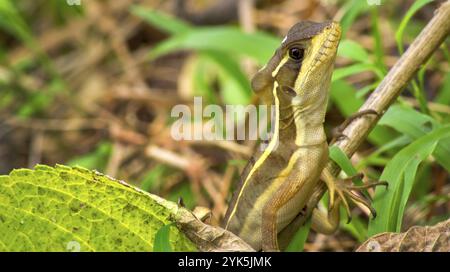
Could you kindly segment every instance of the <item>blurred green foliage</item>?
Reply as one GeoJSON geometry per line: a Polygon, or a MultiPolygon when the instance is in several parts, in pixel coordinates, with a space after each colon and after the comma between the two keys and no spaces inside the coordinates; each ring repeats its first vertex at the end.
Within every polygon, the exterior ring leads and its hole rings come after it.
{"type": "MultiPolygon", "coordinates": [[[[374,207],[379,211],[377,219],[371,219],[368,224],[361,218],[355,217],[351,223],[341,226],[359,241],[364,240],[367,236],[386,231],[400,231],[407,204],[423,206],[448,196],[434,195],[430,183],[432,179],[430,167],[438,163],[445,171],[450,171],[450,113],[443,111],[438,111],[430,107],[430,102],[448,107],[450,103],[450,72],[438,68],[436,61],[433,57],[427,64],[422,66],[417,76],[405,92],[405,96],[412,96],[417,103],[419,110],[415,109],[405,98],[400,98],[386,113],[367,138],[374,147],[373,151],[350,168],[348,158],[335,158],[348,174],[370,167],[371,178],[389,181],[390,189],[378,188],[374,200],[374,207]],[[437,94],[432,98],[426,91],[426,74],[431,70],[436,73],[443,73],[445,78],[437,94]],[[410,196],[415,196],[412,204],[410,196]]],[[[263,32],[248,34],[233,26],[205,27],[196,27],[163,13],[134,5],[129,11],[151,25],[168,34],[169,38],[161,42],[149,52],[148,59],[152,60],[165,54],[181,50],[191,50],[196,52],[193,63],[192,88],[209,103],[238,104],[250,104],[252,94],[249,81],[240,64],[242,58],[249,58],[261,66],[269,59],[280,42],[280,38],[263,32]],[[217,79],[219,93],[214,92],[217,79]]],[[[335,69],[331,90],[331,107],[336,107],[343,117],[348,117],[362,105],[367,94],[373,91],[387,73],[383,43],[379,14],[380,6],[368,6],[365,0],[339,1],[344,11],[341,21],[344,35],[337,56],[349,60],[351,64],[335,69]],[[367,50],[356,40],[349,39],[346,35],[356,20],[364,16],[370,17],[370,33],[374,46],[373,50],[367,50]],[[347,81],[348,77],[368,72],[374,76],[373,82],[364,86],[355,86],[347,81]]],[[[28,21],[19,11],[17,2],[9,0],[1,0],[0,5],[0,29],[34,52],[33,58],[23,60],[13,65],[7,61],[8,47],[0,43],[0,65],[7,69],[6,76],[0,77],[0,110],[7,109],[15,115],[24,118],[38,116],[53,103],[56,96],[67,88],[67,84],[54,69],[52,61],[41,48],[30,28],[28,21]],[[37,89],[30,89],[21,83],[30,69],[41,65],[46,80],[44,85],[37,89]]],[[[416,0],[402,18],[393,18],[390,22],[396,30],[395,38],[399,54],[403,52],[407,40],[411,41],[425,23],[414,21],[414,15],[432,0],[416,0]]],[[[111,144],[105,141],[90,153],[70,160],[69,165],[80,165],[92,169],[104,170],[111,153],[111,144]]],[[[82,7],[69,8],[63,1],[53,0],[48,2],[56,21],[63,24],[72,16],[83,16],[82,7]]],[[[158,190],[161,186],[160,181],[167,177],[168,167],[160,165],[153,168],[143,175],[141,185],[144,190],[158,190]]],[[[187,207],[192,208],[196,203],[189,186],[185,184],[172,192],[169,198],[176,201],[181,194],[187,207]]],[[[307,228],[300,231],[288,250],[301,250],[308,232],[307,228]]],[[[447,43],[440,49],[446,61],[450,61],[447,43]]],[[[438,218],[446,218],[450,216],[441,214],[438,218]]],[[[431,217],[430,221],[439,219],[431,217]]]]}

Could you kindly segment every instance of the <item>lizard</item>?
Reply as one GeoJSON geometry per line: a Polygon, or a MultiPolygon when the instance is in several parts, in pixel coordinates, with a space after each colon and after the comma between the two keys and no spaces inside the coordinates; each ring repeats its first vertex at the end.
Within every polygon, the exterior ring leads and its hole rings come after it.
{"type": "MultiPolygon", "coordinates": [[[[326,183],[330,193],[329,211],[325,213],[316,208],[312,215],[312,229],[329,235],[337,229],[339,220],[339,208],[341,201],[346,207],[350,219],[349,201],[361,203],[374,212],[368,200],[351,192],[383,184],[383,182],[374,182],[359,186],[354,186],[348,183],[355,177],[340,180],[324,170],[328,157],[328,144],[323,125],[327,108],[330,84],[341,33],[341,28],[337,22],[329,21],[321,23],[303,21],[294,25],[288,32],[281,44],[267,64],[256,73],[251,82],[252,89],[265,105],[275,105],[273,135],[265,147],[257,150],[242,172],[240,184],[234,193],[225,216],[225,228],[239,236],[256,250],[271,251],[279,251],[278,236],[298,215],[303,213],[315,186],[322,181],[326,183]]],[[[356,118],[373,112],[363,112],[353,116],[356,118]]]]}

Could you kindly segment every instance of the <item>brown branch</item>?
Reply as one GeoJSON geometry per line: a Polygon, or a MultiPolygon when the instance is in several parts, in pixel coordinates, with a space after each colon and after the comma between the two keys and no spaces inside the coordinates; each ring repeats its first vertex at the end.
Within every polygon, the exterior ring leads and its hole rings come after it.
{"type": "MultiPolygon", "coordinates": [[[[449,34],[450,30],[450,1],[446,1],[435,13],[435,15],[394,66],[360,109],[362,111],[371,109],[376,111],[382,115],[397,98],[419,69],[421,65],[425,64],[432,54],[437,50],[440,45],[449,34]]],[[[349,137],[335,143],[339,147],[349,156],[353,155],[365,139],[378,120],[374,115],[368,115],[364,118],[359,118],[347,126],[343,133],[349,137]]],[[[335,166],[332,170],[336,171],[335,166]]]]}
{"type": "MultiPolygon", "coordinates": [[[[450,0],[447,0],[436,12],[432,19],[388,73],[384,79],[359,110],[362,111],[371,109],[377,111],[380,116],[369,115],[356,119],[347,126],[343,132],[347,137],[338,141],[334,144],[344,151],[349,158],[354,154],[381,117],[389,107],[397,98],[421,66],[426,63],[430,56],[434,53],[449,34],[450,30],[450,0]]],[[[287,242],[301,225],[305,222],[319,202],[326,190],[326,186],[321,182],[315,189],[314,193],[307,206],[307,211],[306,216],[299,216],[294,223],[284,230],[280,237],[280,242],[287,242]]],[[[336,164],[330,161],[327,167],[334,175],[338,174],[340,170],[336,164]]]]}

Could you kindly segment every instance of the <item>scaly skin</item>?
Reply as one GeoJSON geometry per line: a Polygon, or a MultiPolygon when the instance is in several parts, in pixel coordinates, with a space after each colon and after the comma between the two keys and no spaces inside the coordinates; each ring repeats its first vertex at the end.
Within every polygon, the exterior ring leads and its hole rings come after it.
{"type": "Polygon", "coordinates": [[[320,181],[321,173],[328,159],[328,147],[323,126],[328,100],[330,83],[341,32],[339,24],[332,22],[320,23],[302,22],[292,27],[281,45],[267,64],[255,76],[252,81],[252,87],[266,105],[276,105],[274,133],[265,150],[256,152],[242,173],[240,186],[234,195],[225,219],[226,224],[225,228],[239,236],[257,250],[271,251],[279,249],[277,235],[287,226],[304,210],[316,184],[320,181]]]}

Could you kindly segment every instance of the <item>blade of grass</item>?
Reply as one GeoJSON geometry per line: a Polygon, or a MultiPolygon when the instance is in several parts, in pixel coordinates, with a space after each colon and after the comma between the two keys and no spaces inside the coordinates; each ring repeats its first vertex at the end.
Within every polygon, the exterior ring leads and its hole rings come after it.
{"type": "Polygon", "coordinates": [[[340,22],[342,29],[342,36],[345,37],[348,30],[359,15],[363,13],[369,9],[369,6],[366,1],[356,0],[352,0],[354,1],[349,1],[344,5],[343,9],[346,10],[340,21],[340,22]]]}
{"type": "Polygon", "coordinates": [[[375,65],[385,74],[387,73],[387,69],[385,64],[384,61],[384,53],[379,23],[379,19],[378,6],[373,6],[371,9],[371,19],[372,35],[374,40],[375,46],[374,52],[375,54],[375,65]]]}
{"type": "Polygon", "coordinates": [[[145,8],[137,5],[130,6],[130,12],[146,21],[148,23],[156,27],[161,30],[166,32],[170,34],[181,34],[191,30],[193,28],[189,24],[183,21],[171,16],[158,11],[145,8]]]}
{"type": "Polygon", "coordinates": [[[204,54],[215,63],[218,67],[222,75],[221,79],[231,81],[228,86],[234,87],[229,89],[221,88],[222,92],[222,97],[227,98],[224,100],[225,104],[249,104],[252,94],[250,83],[246,76],[241,69],[238,62],[231,55],[216,51],[212,50],[205,50],[201,52],[204,54]]]}
{"type": "MultiPolygon", "coordinates": [[[[334,145],[329,148],[329,155],[330,159],[331,159],[338,164],[341,169],[348,175],[346,176],[354,176],[358,174],[357,170],[354,168],[350,160],[344,152],[337,146],[334,145]]],[[[363,185],[363,181],[360,179],[355,179],[353,180],[356,185],[363,185]]],[[[368,194],[364,189],[363,194],[370,199],[370,198],[368,194]]]]}
{"type": "Polygon", "coordinates": [[[401,224],[404,210],[414,182],[415,174],[420,163],[424,161],[435,149],[439,140],[450,137],[450,126],[438,128],[414,141],[414,142],[404,148],[389,162],[381,175],[380,180],[385,180],[389,182],[389,188],[378,187],[374,198],[373,207],[379,212],[378,217],[369,221],[369,230],[368,235],[371,236],[381,232],[390,231],[398,232],[401,228],[401,224]]]}
{"type": "Polygon", "coordinates": [[[287,252],[303,252],[304,248],[304,244],[306,243],[307,238],[309,234],[311,224],[311,220],[308,220],[305,224],[305,225],[300,228],[296,233],[286,249],[284,250],[287,252]]]}
{"type": "Polygon", "coordinates": [[[162,179],[168,168],[166,165],[158,165],[154,167],[154,168],[147,172],[142,180],[141,185],[141,189],[148,192],[152,192],[153,191],[159,186],[162,179]]]}
{"type": "Polygon", "coordinates": [[[355,168],[360,169],[366,167],[371,164],[372,161],[377,161],[378,158],[385,152],[391,150],[395,148],[402,147],[412,142],[412,138],[406,135],[402,135],[385,144],[379,147],[372,153],[368,156],[360,160],[355,168]]]}
{"type": "Polygon", "coordinates": [[[341,206],[340,213],[340,217],[341,219],[340,224],[341,228],[349,233],[358,240],[358,242],[362,243],[363,242],[367,239],[367,227],[365,223],[358,217],[353,217],[351,222],[349,224],[347,221],[345,208],[341,206]]]}
{"type": "Polygon", "coordinates": [[[350,160],[342,150],[338,147],[333,145],[329,149],[329,155],[332,160],[337,163],[342,170],[349,176],[353,176],[357,174],[357,171],[353,166],[350,160]]]}
{"type": "Polygon", "coordinates": [[[374,65],[369,63],[357,63],[352,65],[336,69],[335,70],[332,76],[332,81],[334,81],[345,78],[346,77],[360,73],[368,71],[374,72],[377,76],[378,78],[382,78],[383,76],[382,72],[374,65]]]}
{"type": "MultiPolygon", "coordinates": [[[[361,107],[364,102],[363,98],[358,98],[356,94],[354,87],[345,81],[341,80],[337,80],[331,83],[331,91],[330,96],[331,100],[338,108],[343,115],[347,117],[354,113],[361,107]]],[[[393,139],[393,135],[392,131],[381,126],[377,125],[368,136],[368,140],[372,143],[377,145],[381,145],[393,139]]]]}
{"type": "Polygon", "coordinates": [[[358,43],[352,40],[346,39],[340,42],[337,54],[342,57],[348,58],[354,60],[364,63],[368,63],[369,61],[369,55],[365,49],[358,43]]]}
{"type": "Polygon", "coordinates": [[[15,5],[12,1],[8,0],[0,1],[0,28],[2,28],[8,32],[26,45],[33,53],[37,55],[45,69],[52,77],[60,79],[59,76],[50,59],[40,47],[38,42],[32,33],[29,27],[24,19],[17,9],[15,5]]]}
{"type": "MultiPolygon", "coordinates": [[[[381,119],[378,124],[388,126],[413,139],[416,139],[430,132],[430,130],[438,128],[442,126],[434,119],[411,108],[406,106],[394,105],[389,109],[381,119]]],[[[439,142],[437,147],[433,153],[438,163],[448,171],[450,171],[450,163],[448,159],[450,156],[450,139],[441,139],[439,142]]]]}
{"type": "Polygon", "coordinates": [[[214,90],[214,84],[216,79],[217,73],[217,68],[218,64],[213,61],[205,54],[198,54],[194,64],[194,70],[192,75],[192,85],[193,96],[202,96],[206,104],[218,104],[219,102],[216,92],[214,90]]]}
{"type": "Polygon", "coordinates": [[[174,223],[172,223],[164,226],[159,229],[155,235],[155,237],[153,247],[153,251],[156,252],[173,252],[170,242],[170,229],[174,223]]]}
{"type": "Polygon", "coordinates": [[[445,105],[449,105],[450,103],[450,72],[446,72],[448,73],[446,74],[443,82],[438,94],[435,99],[435,102],[440,103],[445,105]]]}
{"type": "Polygon", "coordinates": [[[418,0],[413,3],[413,4],[408,10],[402,20],[397,30],[395,35],[395,39],[397,43],[398,50],[400,54],[403,54],[404,50],[403,43],[403,36],[408,23],[417,11],[427,4],[432,2],[434,0],[418,0]]]}

